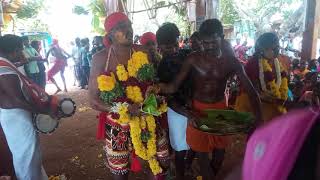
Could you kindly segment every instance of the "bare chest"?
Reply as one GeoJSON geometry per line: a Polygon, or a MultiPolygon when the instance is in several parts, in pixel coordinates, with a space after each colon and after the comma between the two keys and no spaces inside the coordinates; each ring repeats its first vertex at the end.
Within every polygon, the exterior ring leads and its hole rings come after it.
{"type": "Polygon", "coordinates": [[[230,67],[228,67],[228,64],[225,59],[220,59],[202,59],[198,61],[194,64],[194,71],[195,71],[198,78],[205,79],[216,79],[216,80],[220,79],[224,79],[230,72],[230,67]]]}

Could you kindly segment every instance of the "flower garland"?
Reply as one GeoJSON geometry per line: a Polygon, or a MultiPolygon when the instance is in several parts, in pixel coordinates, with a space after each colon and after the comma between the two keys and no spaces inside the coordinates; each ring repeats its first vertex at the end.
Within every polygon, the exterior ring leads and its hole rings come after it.
{"type": "MultiPolygon", "coordinates": [[[[154,175],[156,175],[162,172],[162,168],[156,158],[156,120],[152,114],[144,113],[144,115],[137,117],[132,117],[129,112],[128,108],[131,103],[139,103],[142,109],[145,104],[144,94],[148,86],[152,84],[155,77],[155,70],[153,65],[149,63],[147,54],[140,51],[134,52],[131,58],[128,62],[127,68],[122,64],[117,65],[116,70],[117,80],[112,72],[110,76],[102,75],[97,78],[98,86],[100,93],[100,97],[104,102],[112,105],[111,112],[119,124],[129,124],[130,128],[130,132],[133,148],[137,156],[147,161],[154,175]],[[119,101],[119,99],[125,99],[125,101],[119,101]]],[[[154,95],[155,106],[154,107],[155,111],[160,111],[155,115],[158,116],[167,111],[167,105],[164,101],[159,107],[157,102],[156,95],[154,95]]]]}
{"type": "Polygon", "coordinates": [[[128,108],[129,104],[125,102],[124,103],[118,102],[120,103],[114,103],[114,105],[111,109],[112,112],[114,113],[118,113],[119,115],[117,122],[120,124],[125,124],[129,123],[130,119],[130,117],[128,113],[128,108]]]}
{"type": "Polygon", "coordinates": [[[164,112],[167,112],[168,106],[167,108],[167,103],[162,103],[164,104],[161,104],[159,108],[158,107],[158,111],[160,112],[160,114],[166,113],[164,112]]]}
{"type": "Polygon", "coordinates": [[[126,96],[135,103],[142,103],[144,99],[143,100],[141,89],[137,86],[128,86],[126,89],[126,96]]]}
{"type": "Polygon", "coordinates": [[[102,75],[98,76],[97,80],[98,84],[98,89],[101,91],[110,91],[114,89],[115,87],[116,81],[115,77],[113,73],[112,72],[110,76],[104,75],[102,75]]]}
{"type": "Polygon", "coordinates": [[[129,76],[132,77],[137,77],[137,74],[140,68],[144,65],[149,63],[148,59],[147,54],[144,53],[140,51],[133,53],[132,57],[128,62],[128,68],[127,66],[129,76]]]}
{"type": "MultiPolygon", "coordinates": [[[[267,84],[266,85],[265,79],[265,75],[268,74],[272,74],[272,70],[273,71],[271,66],[266,59],[262,59],[260,60],[259,61],[259,78],[261,85],[262,90],[265,92],[269,92],[275,97],[282,100],[287,100],[288,96],[288,80],[284,72],[282,76],[281,70],[282,71],[284,70],[280,64],[278,59],[275,59],[274,62],[276,74],[276,79],[272,77],[268,80],[267,84]],[[268,91],[267,87],[268,85],[269,89],[268,91]]],[[[285,107],[281,105],[278,108],[280,112],[285,113],[286,111],[285,107]]]]}
{"type": "Polygon", "coordinates": [[[97,80],[98,88],[100,92],[100,98],[104,103],[109,104],[113,102],[116,99],[124,95],[124,91],[122,87],[119,82],[118,83],[113,73],[109,74],[111,75],[102,75],[98,76],[97,80]]]}
{"type": "Polygon", "coordinates": [[[162,168],[161,168],[159,163],[156,159],[155,157],[156,153],[156,132],[155,134],[156,125],[154,117],[149,115],[149,116],[138,118],[140,117],[133,117],[129,124],[130,124],[130,133],[132,141],[135,151],[136,154],[143,159],[148,161],[150,168],[154,175],[158,174],[162,172],[162,168]],[[147,128],[150,133],[150,137],[147,143],[147,147],[146,148],[141,139],[141,135],[142,129],[144,129],[147,128]]]}
{"type": "Polygon", "coordinates": [[[120,81],[127,81],[128,79],[128,73],[125,68],[126,67],[122,64],[119,64],[116,68],[116,73],[119,80],[120,81]]]}

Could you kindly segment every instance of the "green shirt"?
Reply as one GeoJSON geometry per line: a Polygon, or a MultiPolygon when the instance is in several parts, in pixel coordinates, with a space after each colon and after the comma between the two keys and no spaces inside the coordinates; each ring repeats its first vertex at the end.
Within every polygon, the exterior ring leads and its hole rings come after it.
{"type": "MultiPolygon", "coordinates": [[[[29,62],[26,66],[28,73],[32,74],[39,73],[39,69],[38,66],[37,61],[29,61],[29,62]]],[[[30,47],[25,47],[24,51],[23,52],[26,58],[29,60],[29,58],[38,56],[38,53],[34,48],[30,47]]]]}

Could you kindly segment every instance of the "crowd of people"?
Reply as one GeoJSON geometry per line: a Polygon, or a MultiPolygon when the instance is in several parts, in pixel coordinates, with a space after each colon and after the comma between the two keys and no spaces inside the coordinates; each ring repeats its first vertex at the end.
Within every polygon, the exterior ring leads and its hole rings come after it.
{"type": "Polygon", "coordinates": [[[19,180],[43,180],[48,179],[42,165],[37,133],[32,124],[31,113],[40,113],[50,114],[50,107],[34,107],[15,72],[9,71],[5,64],[13,64],[22,71],[35,83],[45,88],[45,67],[49,54],[56,58],[54,64],[47,74],[48,78],[57,86],[57,92],[61,91],[53,76],[60,71],[66,93],[67,90],[63,73],[68,58],[72,57],[75,63],[74,70],[76,81],[81,88],[89,90],[89,101],[93,109],[100,111],[99,117],[98,138],[105,141],[106,164],[114,179],[127,179],[130,171],[138,171],[142,168],[137,161],[136,156],[148,161],[151,170],[150,179],[163,179],[169,175],[171,157],[174,153],[175,178],[181,180],[186,179],[191,168],[194,158],[198,157],[201,177],[205,180],[213,180],[223,165],[226,149],[233,142],[230,136],[219,136],[199,130],[197,125],[200,118],[206,115],[205,109],[234,110],[242,112],[251,112],[255,118],[254,128],[248,134],[248,143],[244,159],[231,173],[228,179],[263,180],[300,179],[307,176],[309,180],[318,178],[317,141],[319,125],[318,118],[319,112],[317,108],[300,109],[308,107],[320,107],[320,68],[318,60],[305,61],[298,59],[292,59],[280,54],[279,37],[274,33],[264,33],[257,40],[254,47],[255,53],[249,59],[244,55],[248,48],[245,42],[234,47],[224,38],[223,27],[218,19],[208,19],[201,24],[199,31],[195,32],[184,42],[179,39],[181,33],[175,24],[168,22],[159,27],[156,33],[147,32],[133,39],[133,29],[130,21],[124,13],[116,12],[107,17],[105,23],[106,37],[96,36],[92,43],[93,47],[90,51],[89,39],[76,38],[73,49],[70,55],[63,50],[55,39],[45,59],[39,55],[39,42],[31,42],[25,37],[7,35],[0,37],[0,91],[0,123],[12,154],[15,173],[19,180]],[[168,107],[166,114],[161,116],[154,125],[155,130],[147,132],[147,139],[153,139],[145,142],[147,148],[145,157],[132,134],[137,133],[132,127],[134,124],[130,122],[120,122],[122,114],[116,115],[115,106],[125,105],[125,110],[133,123],[138,116],[141,126],[151,128],[149,116],[143,116],[140,111],[142,102],[138,91],[146,97],[153,93],[163,96],[168,107]],[[132,77],[139,78],[129,66],[136,67],[140,64],[131,64],[137,52],[143,52],[154,69],[150,68],[143,71],[144,75],[153,71],[154,83],[146,88],[139,89],[138,84],[132,77]],[[106,79],[105,88],[107,103],[101,99],[102,78],[106,79]],[[151,147],[150,143],[154,143],[154,156],[149,155],[151,147]],[[116,98],[117,94],[126,94],[127,96],[116,98]],[[124,84],[124,93],[119,87],[124,84]],[[271,146],[273,151],[265,148],[271,146]],[[17,122],[12,123],[13,117],[17,122]],[[142,125],[146,117],[146,124],[142,125]]]}

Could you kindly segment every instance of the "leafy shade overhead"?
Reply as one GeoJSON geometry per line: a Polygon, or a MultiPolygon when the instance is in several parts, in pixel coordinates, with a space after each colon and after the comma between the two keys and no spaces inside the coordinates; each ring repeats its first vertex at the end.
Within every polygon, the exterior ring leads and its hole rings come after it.
{"type": "Polygon", "coordinates": [[[88,6],[87,7],[77,6],[79,5],[74,6],[73,11],[74,14],[81,15],[88,15],[89,13],[89,11],[92,15],[92,19],[91,24],[94,32],[95,32],[102,35],[106,34],[103,28],[103,22],[106,17],[105,5],[103,0],[90,0],[90,2],[88,6]]]}
{"type": "Polygon", "coordinates": [[[76,5],[75,5],[73,9],[73,13],[79,15],[88,15],[89,11],[88,13],[88,9],[87,11],[84,7],[76,5]]]}
{"type": "Polygon", "coordinates": [[[28,0],[18,9],[16,13],[17,17],[17,18],[22,19],[34,18],[39,12],[43,7],[43,0],[28,0]]]}
{"type": "Polygon", "coordinates": [[[232,0],[220,0],[219,5],[219,16],[221,20],[224,25],[232,25],[236,22],[240,20],[240,17],[236,9],[232,0]]]}
{"type": "Polygon", "coordinates": [[[284,36],[293,29],[297,29],[297,27],[303,27],[302,23],[304,18],[303,11],[304,13],[304,0],[240,0],[242,1],[236,0],[231,0],[237,12],[240,16],[242,20],[248,21],[253,24],[256,30],[256,38],[262,33],[268,31],[273,31],[278,32],[279,36],[284,36]]]}

